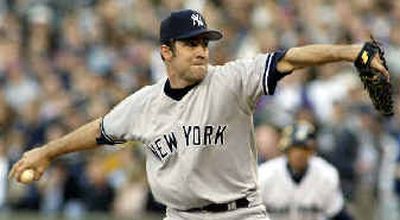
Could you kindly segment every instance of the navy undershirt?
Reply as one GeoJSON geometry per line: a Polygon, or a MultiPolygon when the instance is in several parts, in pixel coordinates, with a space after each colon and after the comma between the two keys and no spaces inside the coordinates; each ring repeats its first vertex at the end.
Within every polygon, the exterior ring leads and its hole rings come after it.
{"type": "Polygon", "coordinates": [[[293,181],[297,184],[299,184],[305,175],[308,169],[308,165],[303,171],[299,172],[295,172],[290,166],[288,162],[287,164],[287,168],[293,181]]]}
{"type": "Polygon", "coordinates": [[[164,87],[164,91],[166,95],[173,99],[177,101],[181,100],[191,89],[198,85],[198,83],[196,83],[192,85],[187,86],[183,88],[177,88],[179,89],[171,88],[171,87],[169,79],[167,79],[167,80],[164,87]]]}

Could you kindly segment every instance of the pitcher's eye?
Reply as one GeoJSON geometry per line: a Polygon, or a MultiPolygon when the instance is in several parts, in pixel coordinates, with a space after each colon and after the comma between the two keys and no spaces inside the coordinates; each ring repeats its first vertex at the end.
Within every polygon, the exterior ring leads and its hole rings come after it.
{"type": "Polygon", "coordinates": [[[209,41],[208,39],[204,39],[203,41],[203,45],[204,47],[208,47],[209,41]]]}
{"type": "Polygon", "coordinates": [[[204,47],[208,47],[209,40],[207,39],[189,39],[184,41],[184,44],[190,47],[196,47],[200,45],[204,47]]]}
{"type": "Polygon", "coordinates": [[[188,45],[192,47],[195,47],[199,45],[199,41],[195,40],[189,40],[188,45]]]}

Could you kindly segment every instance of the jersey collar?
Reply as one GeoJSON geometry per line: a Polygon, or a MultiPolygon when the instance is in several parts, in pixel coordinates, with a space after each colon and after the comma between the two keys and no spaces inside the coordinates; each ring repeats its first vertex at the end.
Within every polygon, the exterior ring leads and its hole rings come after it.
{"type": "Polygon", "coordinates": [[[188,87],[180,88],[176,89],[172,88],[171,87],[169,79],[167,79],[164,85],[164,93],[169,97],[177,101],[180,101],[188,92],[199,84],[200,83],[196,83],[192,85],[186,86],[188,87]]]}

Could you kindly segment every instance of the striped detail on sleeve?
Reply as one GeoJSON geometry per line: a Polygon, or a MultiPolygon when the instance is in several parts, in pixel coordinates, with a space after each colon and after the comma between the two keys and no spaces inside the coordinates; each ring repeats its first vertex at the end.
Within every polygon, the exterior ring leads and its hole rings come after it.
{"type": "Polygon", "coordinates": [[[289,75],[291,72],[282,73],[277,70],[277,65],[279,61],[283,58],[287,51],[288,50],[280,50],[275,52],[267,54],[267,57],[265,63],[265,67],[262,78],[262,84],[264,95],[273,95],[277,86],[278,81],[280,80],[287,75],[289,75]]]}
{"type": "Polygon", "coordinates": [[[99,145],[104,144],[110,145],[126,143],[125,142],[124,140],[116,140],[111,136],[106,133],[104,127],[104,120],[103,118],[100,124],[100,137],[96,138],[96,141],[99,145]]]}
{"type": "Polygon", "coordinates": [[[265,95],[271,94],[269,92],[268,83],[269,73],[270,73],[272,61],[275,53],[269,54],[271,53],[269,53],[266,60],[265,67],[263,75],[262,86],[263,84],[263,91],[265,95]]]}

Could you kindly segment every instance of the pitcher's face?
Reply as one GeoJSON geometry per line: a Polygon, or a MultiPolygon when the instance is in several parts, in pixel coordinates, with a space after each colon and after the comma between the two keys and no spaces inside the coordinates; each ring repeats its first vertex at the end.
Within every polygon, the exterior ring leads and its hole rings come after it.
{"type": "Polygon", "coordinates": [[[209,60],[208,39],[200,36],[197,37],[183,40],[179,40],[175,42],[173,56],[166,59],[168,63],[170,72],[169,76],[172,84],[174,80],[178,80],[185,83],[187,87],[187,85],[191,85],[199,82],[203,80],[207,73],[208,64],[209,60]]]}

